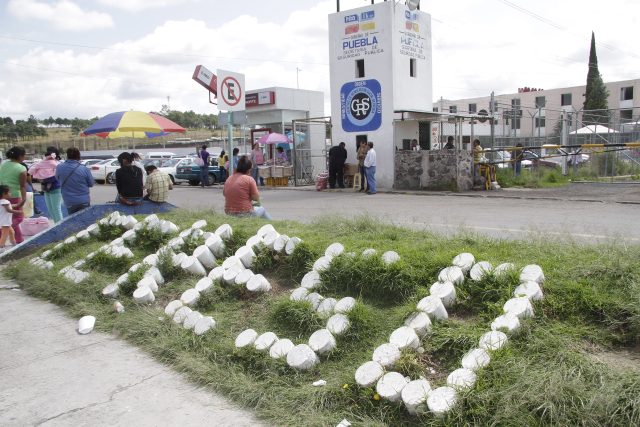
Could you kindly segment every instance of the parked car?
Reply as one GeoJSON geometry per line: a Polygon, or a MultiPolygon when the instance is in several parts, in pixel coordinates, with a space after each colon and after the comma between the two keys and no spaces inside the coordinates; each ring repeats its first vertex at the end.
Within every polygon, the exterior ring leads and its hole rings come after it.
{"type": "Polygon", "coordinates": [[[529,151],[524,151],[523,154],[522,167],[531,167],[535,168],[539,167],[556,168],[559,164],[549,159],[541,158],[537,153],[529,151]]]}
{"type": "MultiPolygon", "coordinates": [[[[200,167],[195,163],[195,159],[190,158],[188,159],[184,159],[186,164],[179,165],[176,169],[177,170],[176,177],[178,179],[186,180],[190,185],[195,186],[200,184],[200,167]]],[[[209,166],[209,185],[225,182],[221,178],[220,171],[217,164],[209,166]]]]}
{"type": "Polygon", "coordinates": [[[146,166],[149,164],[153,164],[161,171],[168,175],[174,184],[178,183],[185,180],[178,179],[177,174],[177,167],[187,165],[192,163],[193,159],[185,158],[173,158],[169,159],[146,159],[141,162],[146,166]]]}
{"type": "Polygon", "coordinates": [[[100,183],[104,183],[115,184],[115,171],[121,167],[117,159],[108,159],[92,165],[89,168],[92,175],[95,181],[100,183]]]}
{"type": "Polygon", "coordinates": [[[103,159],[96,159],[92,158],[90,159],[84,159],[80,161],[81,164],[87,167],[89,167],[93,165],[101,162],[105,160],[103,159]]]}

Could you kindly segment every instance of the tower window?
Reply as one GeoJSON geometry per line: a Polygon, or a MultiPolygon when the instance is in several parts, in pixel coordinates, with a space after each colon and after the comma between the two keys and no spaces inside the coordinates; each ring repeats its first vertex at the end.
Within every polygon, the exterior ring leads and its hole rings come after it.
{"type": "Polygon", "coordinates": [[[364,78],[365,76],[365,68],[364,59],[359,59],[357,60],[356,61],[356,78],[364,78]]]}
{"type": "Polygon", "coordinates": [[[410,77],[417,77],[417,66],[416,59],[414,58],[410,58],[410,77]]]}

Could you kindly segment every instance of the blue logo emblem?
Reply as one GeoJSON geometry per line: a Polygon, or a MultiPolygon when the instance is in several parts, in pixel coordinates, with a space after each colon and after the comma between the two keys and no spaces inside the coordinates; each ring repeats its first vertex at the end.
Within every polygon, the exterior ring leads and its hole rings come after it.
{"type": "Polygon", "coordinates": [[[373,131],[378,129],[381,125],[382,112],[381,97],[381,85],[377,80],[372,79],[362,81],[350,82],[343,85],[340,92],[341,100],[341,109],[342,127],[344,131],[349,132],[373,131]]]}
{"type": "Polygon", "coordinates": [[[358,22],[359,19],[357,14],[351,14],[353,15],[348,15],[344,17],[344,22],[347,23],[358,22]]]}
{"type": "Polygon", "coordinates": [[[362,21],[371,20],[375,18],[375,13],[372,9],[372,11],[368,11],[364,12],[361,13],[360,18],[362,21]]]}

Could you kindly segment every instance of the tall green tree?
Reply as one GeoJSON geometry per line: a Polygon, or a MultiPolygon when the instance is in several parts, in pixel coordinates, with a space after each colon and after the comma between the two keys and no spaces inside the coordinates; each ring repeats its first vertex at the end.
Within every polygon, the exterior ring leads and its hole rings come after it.
{"type": "Polygon", "coordinates": [[[608,125],[609,121],[608,104],[608,100],[609,93],[604,83],[598,67],[598,61],[596,51],[595,36],[592,32],[588,71],[584,106],[583,125],[599,124],[608,125]]]}

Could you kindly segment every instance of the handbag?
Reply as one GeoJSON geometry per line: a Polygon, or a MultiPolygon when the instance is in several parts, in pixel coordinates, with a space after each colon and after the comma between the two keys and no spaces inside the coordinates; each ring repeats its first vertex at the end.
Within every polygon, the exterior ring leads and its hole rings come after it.
{"type": "Polygon", "coordinates": [[[55,176],[52,176],[41,180],[41,190],[44,192],[49,192],[55,189],[60,188],[59,182],[55,176]]]}
{"type": "Polygon", "coordinates": [[[196,165],[201,167],[204,166],[204,162],[202,158],[198,157],[195,159],[195,163],[196,165]]]}

